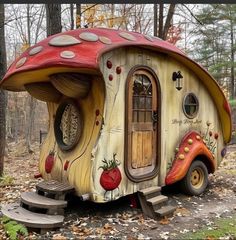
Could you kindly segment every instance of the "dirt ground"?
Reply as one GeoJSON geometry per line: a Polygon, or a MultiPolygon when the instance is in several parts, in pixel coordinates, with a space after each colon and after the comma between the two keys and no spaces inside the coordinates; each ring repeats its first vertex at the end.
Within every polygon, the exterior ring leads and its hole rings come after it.
{"type": "MultiPolygon", "coordinates": [[[[129,196],[122,198],[114,202],[103,204],[97,204],[90,202],[82,202],[76,196],[70,199],[69,206],[66,210],[64,224],[62,228],[56,231],[52,231],[42,235],[32,232],[29,234],[29,239],[117,239],[176,239],[185,238],[185,233],[194,232],[203,227],[212,228],[216,219],[223,218],[231,218],[236,216],[236,145],[232,145],[228,147],[228,152],[220,167],[214,174],[209,176],[210,183],[205,193],[197,197],[190,197],[179,193],[177,188],[164,188],[162,193],[169,197],[169,202],[173,205],[177,207],[173,217],[162,219],[157,221],[143,216],[140,208],[132,208],[129,196]]],[[[41,180],[33,178],[34,173],[37,173],[37,162],[39,150],[39,146],[35,145],[31,154],[26,154],[23,143],[17,145],[13,143],[9,145],[9,151],[8,156],[5,161],[5,174],[13,177],[14,181],[12,185],[0,186],[0,198],[1,204],[4,204],[19,201],[20,193],[24,191],[30,191],[35,189],[35,184],[41,180]]],[[[0,224],[0,239],[7,239],[6,234],[0,224]]]]}

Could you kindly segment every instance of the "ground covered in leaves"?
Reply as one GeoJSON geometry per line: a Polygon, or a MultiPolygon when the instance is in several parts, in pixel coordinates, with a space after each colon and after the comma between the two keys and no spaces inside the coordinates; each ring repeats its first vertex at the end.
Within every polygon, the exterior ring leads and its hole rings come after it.
{"type": "MultiPolygon", "coordinates": [[[[65,213],[65,219],[63,227],[56,231],[52,231],[42,235],[32,232],[29,235],[28,239],[54,239],[58,240],[69,239],[171,239],[188,239],[194,236],[194,238],[202,238],[201,235],[191,235],[197,233],[202,229],[207,232],[204,238],[210,240],[217,239],[209,232],[219,229],[222,221],[227,222],[228,226],[235,226],[236,218],[236,145],[229,146],[229,151],[220,167],[214,174],[209,176],[210,182],[206,192],[200,196],[196,197],[190,197],[179,193],[176,188],[164,189],[164,193],[169,197],[171,204],[177,206],[174,216],[170,218],[165,218],[157,221],[144,216],[139,208],[132,208],[129,196],[114,202],[103,204],[97,204],[89,202],[83,202],[75,197],[70,199],[70,203],[65,213]]],[[[35,185],[40,180],[33,177],[34,173],[37,173],[39,146],[35,145],[31,154],[26,153],[25,148],[23,143],[17,144],[13,143],[8,146],[10,150],[5,161],[5,180],[0,185],[0,202],[3,204],[19,201],[20,193],[24,191],[30,191],[35,189],[35,185]]],[[[224,226],[220,239],[236,239],[236,234],[224,226]]],[[[7,239],[7,236],[1,224],[0,227],[0,239],[7,239]]]]}

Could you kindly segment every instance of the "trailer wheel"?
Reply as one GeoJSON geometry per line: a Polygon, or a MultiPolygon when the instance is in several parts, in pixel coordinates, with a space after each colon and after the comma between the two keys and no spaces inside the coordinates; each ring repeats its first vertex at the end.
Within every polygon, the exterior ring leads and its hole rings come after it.
{"type": "Polygon", "coordinates": [[[206,165],[202,162],[198,160],[194,161],[193,161],[185,177],[181,180],[180,185],[182,189],[183,192],[190,195],[199,195],[204,192],[208,184],[208,171],[206,165]]]}

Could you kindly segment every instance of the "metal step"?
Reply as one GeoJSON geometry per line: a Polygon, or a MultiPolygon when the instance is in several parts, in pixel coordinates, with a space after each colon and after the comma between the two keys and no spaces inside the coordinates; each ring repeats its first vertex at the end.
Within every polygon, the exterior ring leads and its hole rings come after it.
{"type": "Polygon", "coordinates": [[[167,201],[168,199],[169,198],[163,195],[158,195],[158,196],[148,199],[147,202],[152,204],[153,206],[167,201]]]}
{"type": "Polygon", "coordinates": [[[158,218],[159,217],[167,216],[173,214],[173,213],[176,209],[176,207],[169,205],[165,206],[164,206],[154,212],[157,214],[158,218]]]}
{"type": "Polygon", "coordinates": [[[12,219],[23,224],[28,227],[33,228],[47,229],[58,228],[62,226],[64,218],[64,216],[60,215],[50,215],[37,213],[29,211],[23,208],[14,202],[13,204],[3,205],[1,210],[3,214],[11,219],[12,219]]]}
{"type": "Polygon", "coordinates": [[[151,187],[140,190],[138,191],[140,192],[145,196],[156,192],[160,192],[161,191],[161,187],[157,186],[153,186],[155,187],[151,187]]]}
{"type": "Polygon", "coordinates": [[[63,208],[67,207],[67,201],[59,200],[57,200],[45,197],[34,192],[23,192],[21,195],[21,201],[25,204],[29,206],[45,209],[56,209],[63,208]]]}

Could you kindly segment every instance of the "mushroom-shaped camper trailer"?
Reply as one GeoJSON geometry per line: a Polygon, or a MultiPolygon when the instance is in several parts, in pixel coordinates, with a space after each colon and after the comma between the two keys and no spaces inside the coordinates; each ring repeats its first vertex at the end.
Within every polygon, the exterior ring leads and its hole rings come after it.
{"type": "Polygon", "coordinates": [[[89,196],[90,200],[97,202],[105,202],[152,187],[168,185],[180,181],[185,192],[196,195],[202,193],[206,187],[208,174],[215,171],[226,151],[225,147],[231,137],[231,120],[229,104],[219,86],[206,70],[190,59],[179,49],[165,41],[158,38],[131,32],[100,28],[74,30],[53,35],[31,47],[27,50],[11,65],[1,83],[2,88],[13,91],[27,91],[34,97],[47,103],[49,115],[49,126],[47,136],[41,148],[39,170],[45,180],[54,180],[67,183],[74,187],[78,196],[89,196]]]}

